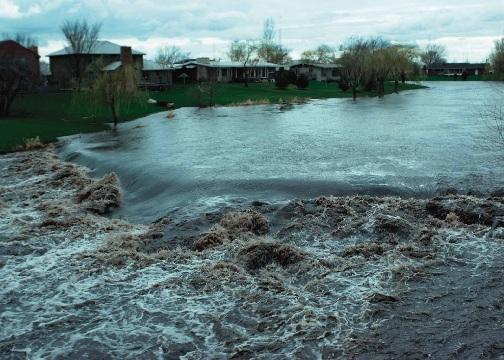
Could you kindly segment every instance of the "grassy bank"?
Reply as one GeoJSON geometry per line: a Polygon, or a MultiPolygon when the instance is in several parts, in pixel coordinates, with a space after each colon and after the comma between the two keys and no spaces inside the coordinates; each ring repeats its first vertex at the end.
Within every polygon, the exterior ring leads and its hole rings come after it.
{"type": "MultiPolygon", "coordinates": [[[[16,99],[12,109],[12,116],[5,118],[0,118],[0,151],[5,151],[23,143],[26,139],[38,136],[43,141],[54,141],[57,137],[74,134],[99,131],[107,128],[106,123],[111,121],[110,110],[105,107],[92,106],[83,94],[65,93],[42,93],[20,96],[16,99]]],[[[214,103],[222,106],[244,102],[248,100],[263,102],[277,103],[294,98],[311,98],[315,99],[336,98],[346,98],[351,97],[351,91],[344,92],[334,84],[315,83],[306,90],[299,90],[294,87],[284,90],[279,90],[269,83],[254,83],[247,87],[242,84],[220,84],[216,86],[215,92],[214,103]]],[[[162,101],[174,102],[176,108],[200,106],[201,100],[194,86],[177,85],[168,91],[147,93],[135,103],[123,108],[120,114],[121,119],[125,121],[134,119],[164,110],[156,105],[148,104],[146,100],[150,97],[162,101]]],[[[415,84],[403,84],[400,90],[418,89],[423,87],[415,84]]],[[[376,92],[359,93],[360,97],[377,96],[376,92]]],[[[393,93],[393,84],[386,84],[386,94],[393,93]]]]}

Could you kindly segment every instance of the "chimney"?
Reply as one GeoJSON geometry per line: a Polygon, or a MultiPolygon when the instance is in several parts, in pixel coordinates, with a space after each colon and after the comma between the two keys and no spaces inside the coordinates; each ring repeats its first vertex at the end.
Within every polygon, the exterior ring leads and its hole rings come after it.
{"type": "Polygon", "coordinates": [[[132,51],[131,47],[125,46],[121,46],[120,51],[120,60],[123,66],[124,65],[131,65],[133,64],[133,60],[132,51]]]}

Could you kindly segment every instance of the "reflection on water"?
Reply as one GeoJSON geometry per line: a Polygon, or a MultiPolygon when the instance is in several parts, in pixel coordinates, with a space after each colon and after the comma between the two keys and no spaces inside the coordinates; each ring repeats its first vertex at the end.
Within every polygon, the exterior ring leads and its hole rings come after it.
{"type": "Polygon", "coordinates": [[[492,86],[479,82],[427,83],[431,88],[387,96],[383,99],[360,99],[356,102],[346,99],[317,100],[305,105],[295,105],[287,108],[276,105],[207,109],[186,108],[177,110],[175,119],[167,119],[164,112],[121,125],[117,131],[85,135],[69,140],[61,150],[65,158],[90,166],[97,176],[112,170],[117,172],[126,190],[126,206],[119,212],[134,221],[149,221],[175,207],[221,197],[272,200],[313,197],[322,194],[344,195],[353,193],[386,194],[401,194],[407,196],[426,196],[448,187],[485,192],[500,185],[503,171],[496,153],[476,146],[474,135],[486,130],[477,113],[494,92],[492,86]]]}

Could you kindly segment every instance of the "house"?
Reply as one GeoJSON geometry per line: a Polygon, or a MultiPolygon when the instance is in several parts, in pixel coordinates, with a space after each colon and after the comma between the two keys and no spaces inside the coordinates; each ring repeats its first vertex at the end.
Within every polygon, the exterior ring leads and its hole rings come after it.
{"type": "Polygon", "coordinates": [[[173,70],[173,81],[187,83],[193,82],[208,81],[210,80],[220,82],[241,82],[245,80],[247,70],[248,72],[248,81],[268,81],[273,79],[276,71],[280,69],[281,65],[264,62],[252,62],[245,66],[242,62],[209,60],[209,58],[200,58],[196,59],[191,59],[174,65],[173,70]]]}
{"type": "Polygon", "coordinates": [[[40,68],[39,61],[40,57],[38,53],[38,48],[35,46],[27,48],[12,40],[7,40],[3,41],[0,41],[0,58],[16,59],[26,64],[28,70],[33,84],[37,84],[37,85],[41,83],[40,68]]]}
{"type": "Polygon", "coordinates": [[[138,86],[151,89],[166,89],[167,87],[171,86],[173,81],[172,78],[173,71],[154,61],[145,59],[143,62],[142,77],[141,81],[139,82],[138,86]]]}
{"type": "Polygon", "coordinates": [[[297,75],[305,75],[310,81],[331,82],[338,82],[341,78],[341,65],[337,64],[323,64],[313,63],[301,61],[295,61],[289,64],[288,68],[292,71],[297,75]]]}
{"type": "Polygon", "coordinates": [[[467,75],[476,75],[476,76],[485,74],[488,64],[484,63],[443,63],[445,64],[432,65],[428,67],[424,67],[425,73],[428,75],[438,75],[451,76],[455,75],[460,76],[464,73],[467,75]]]}
{"type": "Polygon", "coordinates": [[[153,62],[143,59],[144,53],[133,49],[131,47],[118,45],[109,41],[98,41],[89,54],[74,54],[72,49],[68,47],[52,53],[48,55],[50,62],[51,81],[60,88],[74,88],[76,85],[77,60],[79,63],[78,71],[82,74],[84,84],[96,78],[98,70],[113,71],[120,68],[124,64],[131,64],[135,70],[135,74],[137,85],[144,87],[152,84],[158,87],[171,85],[171,74],[169,69],[163,69],[153,64],[153,62]],[[91,65],[99,63],[105,65],[100,69],[91,65]]]}

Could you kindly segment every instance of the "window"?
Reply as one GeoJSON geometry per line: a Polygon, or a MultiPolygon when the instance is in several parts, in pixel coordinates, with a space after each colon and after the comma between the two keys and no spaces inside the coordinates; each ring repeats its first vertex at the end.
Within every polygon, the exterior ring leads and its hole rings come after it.
{"type": "Polygon", "coordinates": [[[338,76],[338,70],[334,69],[333,71],[332,69],[332,76],[334,77],[338,76]]]}
{"type": "Polygon", "coordinates": [[[228,75],[228,70],[226,69],[222,69],[221,72],[222,77],[227,77],[228,75]]]}

